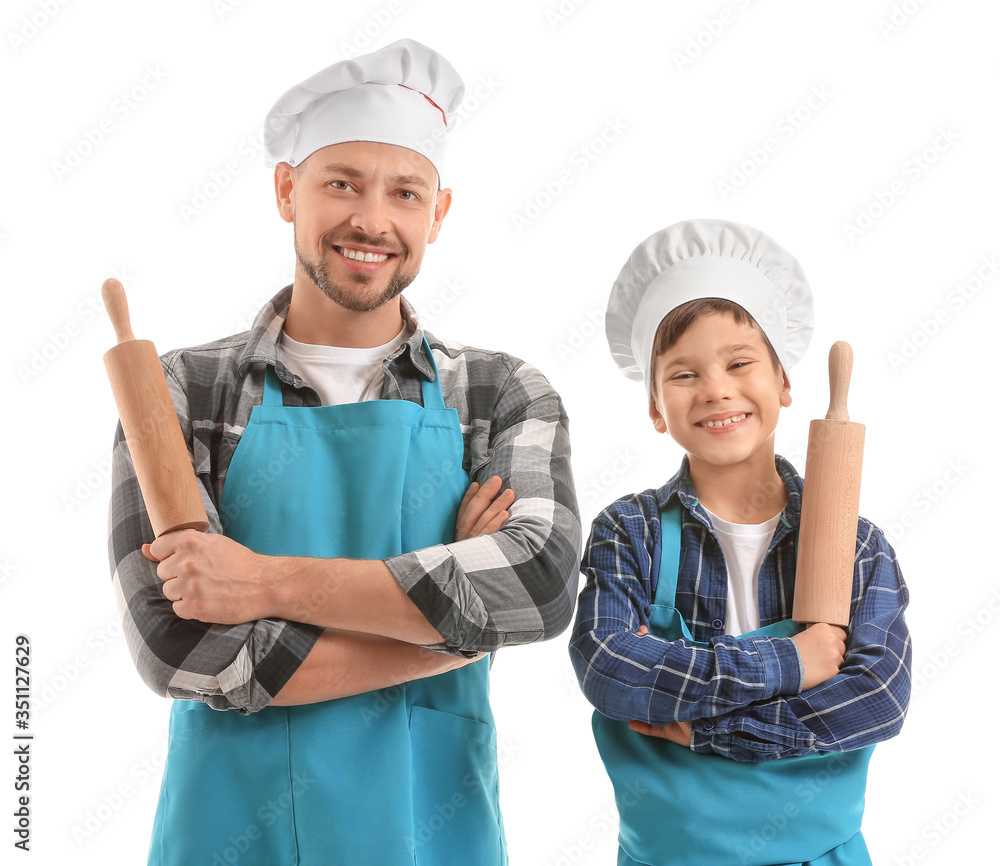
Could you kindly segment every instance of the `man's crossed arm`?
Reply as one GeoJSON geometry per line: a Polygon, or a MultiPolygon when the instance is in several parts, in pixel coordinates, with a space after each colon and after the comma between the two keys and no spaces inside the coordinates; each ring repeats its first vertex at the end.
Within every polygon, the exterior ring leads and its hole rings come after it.
{"type": "MultiPolygon", "coordinates": [[[[143,554],[157,563],[157,573],[178,617],[230,625],[273,617],[324,626],[326,630],[272,702],[276,705],[296,705],[343,697],[443,673],[482,658],[484,653],[468,658],[441,653],[420,646],[440,644],[443,639],[413,604],[382,561],[264,556],[220,534],[181,532],[164,535],[143,547],[143,554]]],[[[515,492],[502,489],[501,479],[495,475],[482,485],[473,481],[460,506],[456,526],[456,541],[496,531],[506,523],[515,492]]]]}

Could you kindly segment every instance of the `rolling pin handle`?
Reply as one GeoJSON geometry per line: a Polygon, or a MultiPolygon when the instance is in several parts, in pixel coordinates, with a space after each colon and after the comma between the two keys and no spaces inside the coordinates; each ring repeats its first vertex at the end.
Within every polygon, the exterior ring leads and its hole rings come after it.
{"type": "Polygon", "coordinates": [[[853,364],[853,352],[848,342],[838,341],[831,347],[829,359],[830,390],[831,394],[830,404],[825,420],[831,420],[849,422],[849,418],[847,406],[847,399],[853,364]]]}
{"type": "Polygon", "coordinates": [[[116,333],[119,344],[135,340],[130,323],[128,304],[123,287],[120,281],[114,278],[109,278],[102,284],[102,298],[108,314],[116,333]]]}

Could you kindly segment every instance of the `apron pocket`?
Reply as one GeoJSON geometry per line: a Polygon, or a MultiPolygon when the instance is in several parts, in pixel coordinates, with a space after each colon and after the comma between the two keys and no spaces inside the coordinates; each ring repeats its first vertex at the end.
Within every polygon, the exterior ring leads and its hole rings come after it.
{"type": "Polygon", "coordinates": [[[499,782],[495,729],[489,725],[449,713],[413,705],[410,717],[410,728],[414,785],[414,833],[415,863],[419,866],[496,866],[507,863],[499,809],[499,782]]]}
{"type": "Polygon", "coordinates": [[[169,746],[149,863],[172,866],[222,862],[234,866],[296,866],[297,854],[293,823],[293,789],[288,758],[287,717],[283,708],[269,708],[245,717],[235,712],[218,712],[199,702],[177,701],[171,715],[169,746]]]}

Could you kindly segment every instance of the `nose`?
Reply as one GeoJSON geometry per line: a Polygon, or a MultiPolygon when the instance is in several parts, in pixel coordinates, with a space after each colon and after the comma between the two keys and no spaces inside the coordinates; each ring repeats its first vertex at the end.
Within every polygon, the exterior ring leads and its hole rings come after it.
{"type": "Polygon", "coordinates": [[[732,398],[731,383],[728,377],[720,373],[711,372],[702,374],[700,378],[701,394],[703,401],[707,403],[712,403],[732,398]]]}
{"type": "Polygon", "coordinates": [[[373,236],[385,233],[388,228],[388,217],[386,209],[386,204],[381,194],[375,192],[367,191],[358,197],[355,211],[351,219],[351,226],[365,234],[373,236]]]}

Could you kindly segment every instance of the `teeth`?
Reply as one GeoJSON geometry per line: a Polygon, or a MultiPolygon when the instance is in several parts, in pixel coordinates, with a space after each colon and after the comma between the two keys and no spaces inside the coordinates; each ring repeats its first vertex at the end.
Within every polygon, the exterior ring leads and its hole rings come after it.
{"type": "Polygon", "coordinates": [[[388,259],[388,254],[378,254],[345,248],[337,247],[338,251],[347,258],[358,261],[367,262],[382,262],[388,259]]]}
{"type": "Polygon", "coordinates": [[[705,422],[705,426],[710,427],[719,427],[728,426],[733,423],[742,420],[746,418],[746,413],[735,415],[726,419],[715,421],[709,421],[705,422]]]}

